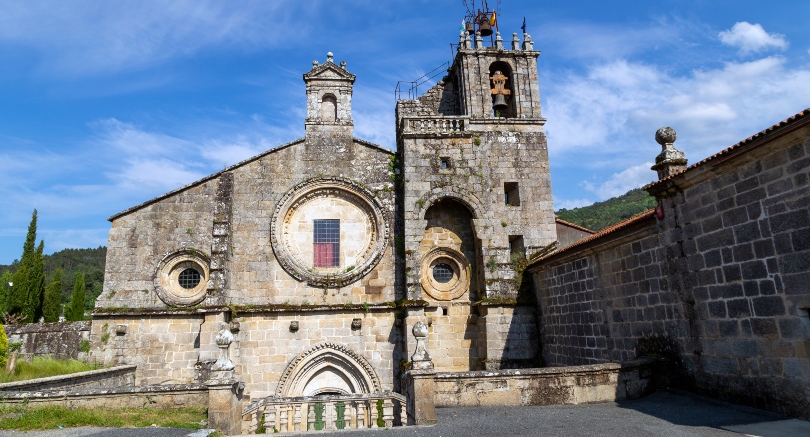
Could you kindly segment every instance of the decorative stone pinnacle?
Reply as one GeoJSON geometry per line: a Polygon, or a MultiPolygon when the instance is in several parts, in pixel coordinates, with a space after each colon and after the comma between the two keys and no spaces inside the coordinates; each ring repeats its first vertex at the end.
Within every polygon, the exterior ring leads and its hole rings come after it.
{"type": "Polygon", "coordinates": [[[670,127],[664,127],[657,130],[655,136],[656,141],[662,146],[662,151],[656,158],[656,163],[650,168],[658,173],[659,180],[661,180],[685,170],[687,162],[684,152],[674,148],[674,143],[677,137],[675,130],[670,127]]]}
{"type": "Polygon", "coordinates": [[[316,67],[319,65],[319,61],[315,60],[314,59],[312,63],[314,69],[316,67]]]}
{"type": "Polygon", "coordinates": [[[426,370],[434,368],[431,358],[427,350],[426,341],[428,330],[427,326],[423,322],[419,321],[412,327],[412,332],[416,340],[416,346],[414,354],[411,357],[412,368],[416,370],[426,370]]]}
{"type": "Polygon", "coordinates": [[[229,358],[229,354],[228,349],[234,338],[230,330],[223,328],[217,334],[215,338],[215,342],[220,349],[219,357],[210,369],[213,371],[229,371],[234,369],[234,365],[229,358]]]}
{"type": "Polygon", "coordinates": [[[332,52],[328,52],[327,55],[327,63],[333,63],[333,54],[332,52]]]}
{"type": "Polygon", "coordinates": [[[341,61],[340,64],[341,68],[345,70],[346,70],[346,65],[347,65],[345,61],[341,61]]]}
{"type": "Polygon", "coordinates": [[[496,39],[495,44],[496,42],[496,47],[498,50],[502,50],[504,49],[503,45],[503,41],[501,36],[499,32],[496,31],[496,39]]]}
{"type": "Polygon", "coordinates": [[[512,50],[519,50],[520,48],[520,43],[517,32],[513,32],[512,43],[512,50]]]}
{"type": "Polygon", "coordinates": [[[524,33],[523,36],[524,36],[523,49],[524,50],[533,50],[533,42],[530,35],[528,33],[524,33]]]}

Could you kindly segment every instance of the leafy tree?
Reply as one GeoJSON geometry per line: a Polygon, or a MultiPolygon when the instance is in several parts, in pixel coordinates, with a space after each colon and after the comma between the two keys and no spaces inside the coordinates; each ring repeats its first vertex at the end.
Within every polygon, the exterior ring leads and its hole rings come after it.
{"type": "Polygon", "coordinates": [[[42,311],[45,322],[50,323],[58,321],[61,310],[62,269],[57,269],[52,280],[48,285],[45,293],[42,311]]]}
{"type": "Polygon", "coordinates": [[[563,209],[556,211],[556,216],[561,219],[595,231],[601,230],[655,207],[656,203],[655,198],[639,188],[631,190],[623,195],[585,207],[575,208],[571,210],[563,209]]]}
{"type": "Polygon", "coordinates": [[[26,307],[26,315],[25,319],[27,323],[37,322],[42,318],[42,307],[45,291],[45,285],[44,260],[43,254],[44,246],[44,241],[41,240],[33,259],[31,271],[29,271],[28,286],[29,290],[28,297],[28,301],[26,307]]]}
{"type": "Polygon", "coordinates": [[[65,310],[66,321],[80,321],[84,319],[85,293],[85,289],[84,274],[81,273],[77,274],[70,303],[65,310]]]}
{"type": "Polygon", "coordinates": [[[28,269],[26,265],[21,265],[13,275],[12,278],[12,284],[9,302],[8,313],[12,315],[23,315],[27,301],[27,291],[28,269]]]}

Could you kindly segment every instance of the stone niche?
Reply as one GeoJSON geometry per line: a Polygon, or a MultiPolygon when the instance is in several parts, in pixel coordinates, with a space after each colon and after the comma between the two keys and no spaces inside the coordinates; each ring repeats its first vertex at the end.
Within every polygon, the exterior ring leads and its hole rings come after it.
{"type": "Polygon", "coordinates": [[[271,223],[272,247],[281,266],[291,275],[314,286],[343,286],[356,281],[372,270],[379,262],[384,254],[388,238],[388,226],[378,200],[358,183],[338,177],[310,179],[297,185],[287,193],[278,205],[271,223]],[[314,250],[314,220],[339,220],[339,247],[336,265],[316,266],[314,250]]]}

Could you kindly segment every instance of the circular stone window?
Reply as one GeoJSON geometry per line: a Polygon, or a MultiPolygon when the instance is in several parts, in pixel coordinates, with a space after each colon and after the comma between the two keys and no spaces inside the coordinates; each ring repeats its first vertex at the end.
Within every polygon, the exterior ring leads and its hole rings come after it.
{"type": "Polygon", "coordinates": [[[344,286],[356,281],[371,271],[380,261],[387,245],[388,229],[381,205],[374,195],[355,182],[337,177],[326,177],[303,181],[287,192],[278,204],[271,223],[271,240],[272,248],[280,265],[292,276],[313,286],[344,286]]]}
{"type": "Polygon", "coordinates": [[[209,276],[209,259],[197,251],[185,249],[168,255],[159,263],[155,280],[155,287],[158,295],[163,302],[170,305],[186,306],[197,304],[205,298],[207,291],[207,284],[209,276]]]}
{"type": "Polygon", "coordinates": [[[464,255],[450,248],[436,248],[426,254],[421,263],[421,284],[425,292],[434,299],[443,301],[455,299],[461,296],[469,290],[470,278],[470,266],[464,255]]]}

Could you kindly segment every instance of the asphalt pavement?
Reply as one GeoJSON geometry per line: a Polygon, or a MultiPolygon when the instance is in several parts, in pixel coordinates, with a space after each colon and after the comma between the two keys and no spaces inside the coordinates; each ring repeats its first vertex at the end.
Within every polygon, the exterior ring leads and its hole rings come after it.
{"type": "MultiPolygon", "coordinates": [[[[683,392],[659,391],[641,399],[613,403],[520,407],[437,408],[439,423],[433,426],[398,427],[390,430],[346,430],[327,433],[318,431],[318,435],[358,436],[371,437],[376,434],[387,437],[414,436],[457,437],[482,436],[614,437],[637,436],[689,437],[727,437],[745,435],[768,437],[810,437],[810,422],[790,418],[765,411],[726,403],[683,392]]],[[[164,428],[110,429],[85,427],[59,430],[25,432],[17,431],[0,431],[0,437],[183,437],[194,432],[187,430],[164,428]]],[[[205,437],[205,432],[198,432],[193,437],[205,437]]]]}

